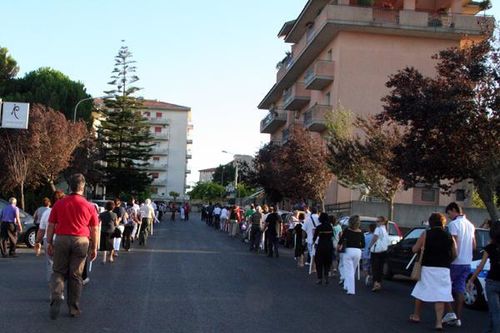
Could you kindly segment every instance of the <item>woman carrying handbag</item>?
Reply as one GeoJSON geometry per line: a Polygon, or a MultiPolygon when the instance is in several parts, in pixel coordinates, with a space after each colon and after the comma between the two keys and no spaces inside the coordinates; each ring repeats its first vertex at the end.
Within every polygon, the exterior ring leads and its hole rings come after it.
{"type": "Polygon", "coordinates": [[[428,302],[435,303],[435,312],[436,316],[435,329],[442,330],[442,319],[444,312],[445,302],[449,302],[453,301],[451,290],[450,265],[453,259],[456,255],[456,245],[451,235],[444,230],[446,222],[446,217],[440,213],[433,213],[429,218],[429,224],[430,228],[421,235],[412,249],[414,253],[422,251],[420,279],[414,276],[418,281],[415,286],[411,295],[415,298],[415,306],[414,313],[410,316],[409,320],[414,323],[420,323],[421,306],[423,302],[428,302]]]}

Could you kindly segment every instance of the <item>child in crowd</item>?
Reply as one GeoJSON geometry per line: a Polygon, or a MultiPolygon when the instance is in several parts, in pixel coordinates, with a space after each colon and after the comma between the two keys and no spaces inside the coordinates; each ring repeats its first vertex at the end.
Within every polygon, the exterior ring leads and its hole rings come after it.
{"type": "Polygon", "coordinates": [[[371,252],[369,248],[369,246],[371,243],[375,229],[376,229],[376,223],[375,225],[374,223],[369,225],[369,231],[365,233],[364,238],[365,236],[365,247],[362,254],[362,270],[365,277],[365,283],[368,287],[371,283],[371,278],[372,280],[371,273],[371,252]]]}

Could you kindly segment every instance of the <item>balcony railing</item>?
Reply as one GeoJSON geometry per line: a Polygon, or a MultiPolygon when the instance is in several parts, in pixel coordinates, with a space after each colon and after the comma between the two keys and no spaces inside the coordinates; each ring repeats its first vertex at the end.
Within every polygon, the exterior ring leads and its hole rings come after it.
{"type": "Polygon", "coordinates": [[[165,163],[153,162],[148,165],[147,169],[152,170],[166,170],[168,168],[168,164],[165,163]]]}
{"type": "Polygon", "coordinates": [[[277,130],[282,126],[286,124],[287,118],[287,116],[285,112],[280,110],[270,110],[269,114],[262,120],[261,119],[260,128],[260,132],[263,133],[269,133],[269,134],[273,133],[277,130]]]}
{"type": "Polygon", "coordinates": [[[160,132],[152,132],[153,138],[160,140],[167,140],[169,139],[169,135],[168,133],[160,132]]]}
{"type": "Polygon", "coordinates": [[[147,121],[151,124],[157,124],[166,125],[168,124],[168,120],[167,118],[159,117],[145,117],[147,121]]]}
{"type": "Polygon", "coordinates": [[[304,127],[311,131],[318,132],[322,132],[327,129],[326,122],[326,115],[333,110],[332,106],[326,105],[322,105],[316,104],[304,113],[304,127]]]}
{"type": "Polygon", "coordinates": [[[152,149],[151,154],[154,155],[168,155],[168,149],[162,149],[154,148],[156,149],[152,149]]]}
{"type": "Polygon", "coordinates": [[[154,178],[152,184],[152,185],[157,186],[166,186],[167,182],[167,179],[165,178],[154,178]]]}
{"type": "Polygon", "coordinates": [[[321,60],[315,62],[306,72],[304,79],[305,88],[311,90],[322,90],[332,83],[334,79],[334,62],[330,61],[325,61],[321,60]]]}
{"type": "Polygon", "coordinates": [[[193,144],[193,140],[189,138],[187,140],[187,144],[193,144]]]}
{"type": "Polygon", "coordinates": [[[303,108],[309,104],[311,94],[309,90],[306,90],[303,82],[297,82],[283,92],[283,106],[285,110],[297,111],[303,108]]]}

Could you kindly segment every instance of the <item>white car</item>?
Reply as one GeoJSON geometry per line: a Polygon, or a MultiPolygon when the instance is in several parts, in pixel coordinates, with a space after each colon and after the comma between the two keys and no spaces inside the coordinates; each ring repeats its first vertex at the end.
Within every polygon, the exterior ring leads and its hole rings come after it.
{"type": "MultiPolygon", "coordinates": [[[[388,226],[389,242],[389,246],[397,244],[403,237],[402,233],[398,226],[395,222],[389,221],[388,226]]],[[[360,216],[361,223],[360,228],[363,232],[368,232],[370,224],[377,224],[377,217],[360,216]]],[[[344,216],[339,219],[339,223],[343,228],[348,226],[349,216],[344,216]]]]}
{"type": "MultiPolygon", "coordinates": [[[[474,282],[473,288],[470,290],[466,290],[464,296],[465,306],[476,309],[485,309],[487,306],[487,297],[485,291],[485,280],[490,268],[490,263],[488,259],[483,269],[474,282]]],[[[471,264],[471,271],[466,281],[468,281],[480,263],[483,253],[483,249],[489,242],[489,230],[477,228],[475,234],[477,246],[476,247],[477,249],[474,253],[474,260],[471,264]]]]}

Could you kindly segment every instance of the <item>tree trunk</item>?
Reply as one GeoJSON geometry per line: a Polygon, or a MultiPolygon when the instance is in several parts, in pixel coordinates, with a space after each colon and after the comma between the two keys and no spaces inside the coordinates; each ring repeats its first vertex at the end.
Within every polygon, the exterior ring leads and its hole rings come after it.
{"type": "Polygon", "coordinates": [[[321,208],[322,212],[326,212],[325,209],[325,205],[324,198],[322,197],[320,197],[321,208]]]}
{"type": "Polygon", "coordinates": [[[391,196],[388,202],[388,219],[389,221],[393,221],[394,217],[394,199],[395,195],[391,196]]]}
{"type": "Polygon", "coordinates": [[[51,187],[52,192],[53,194],[56,190],[55,184],[54,183],[52,179],[50,179],[49,182],[50,187],[51,187]]]}
{"type": "Polygon", "coordinates": [[[20,208],[23,210],[25,210],[25,206],[24,191],[24,183],[25,182],[21,181],[20,186],[20,208]]]}
{"type": "Polygon", "coordinates": [[[478,183],[477,185],[477,189],[479,196],[485,205],[492,221],[494,221],[498,220],[499,215],[497,209],[495,205],[494,198],[495,189],[493,188],[495,187],[490,184],[484,183],[478,183]]]}

